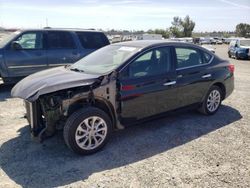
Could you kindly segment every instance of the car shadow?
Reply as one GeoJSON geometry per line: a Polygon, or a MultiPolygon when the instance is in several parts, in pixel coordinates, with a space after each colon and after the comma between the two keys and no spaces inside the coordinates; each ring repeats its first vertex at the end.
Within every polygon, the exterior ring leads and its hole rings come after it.
{"type": "Polygon", "coordinates": [[[19,130],[19,136],[3,143],[0,149],[0,165],[3,171],[14,181],[23,187],[54,187],[66,185],[79,181],[83,181],[94,173],[112,169],[137,162],[177,147],[230,124],[241,119],[242,117],[238,110],[228,106],[222,105],[220,110],[214,116],[204,116],[192,111],[190,112],[179,113],[160,119],[145,123],[140,125],[128,127],[125,130],[114,132],[107,146],[101,151],[89,156],[79,156],[70,151],[65,145],[61,133],[60,133],[40,144],[30,140],[28,125],[19,130]]]}
{"type": "Polygon", "coordinates": [[[0,83],[0,101],[4,101],[9,98],[11,98],[11,93],[10,95],[11,89],[12,89],[14,85],[12,84],[7,85],[0,83]]]}

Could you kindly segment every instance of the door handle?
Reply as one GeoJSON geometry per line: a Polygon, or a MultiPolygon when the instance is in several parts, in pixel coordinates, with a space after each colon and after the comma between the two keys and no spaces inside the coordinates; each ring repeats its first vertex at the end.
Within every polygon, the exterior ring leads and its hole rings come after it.
{"type": "Polygon", "coordinates": [[[169,81],[171,82],[167,82],[162,85],[166,86],[175,85],[176,83],[176,81],[169,81]]]}
{"type": "Polygon", "coordinates": [[[203,78],[210,78],[211,76],[211,74],[206,74],[201,77],[203,78]]]}

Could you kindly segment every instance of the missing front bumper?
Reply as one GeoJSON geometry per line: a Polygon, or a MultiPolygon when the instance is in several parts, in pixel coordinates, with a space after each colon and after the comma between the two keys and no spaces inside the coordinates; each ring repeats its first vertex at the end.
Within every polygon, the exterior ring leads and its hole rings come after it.
{"type": "Polygon", "coordinates": [[[40,140],[38,141],[42,141],[42,134],[46,128],[42,119],[41,106],[40,108],[39,101],[31,102],[29,102],[25,101],[26,113],[26,117],[30,125],[30,129],[32,137],[37,138],[40,140]]]}

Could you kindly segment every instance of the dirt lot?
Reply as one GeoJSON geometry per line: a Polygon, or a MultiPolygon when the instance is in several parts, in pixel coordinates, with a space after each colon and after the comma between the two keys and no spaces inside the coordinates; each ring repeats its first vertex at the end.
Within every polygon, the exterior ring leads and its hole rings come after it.
{"type": "MultiPolygon", "coordinates": [[[[59,186],[66,187],[250,187],[250,96],[250,61],[238,61],[230,59],[236,65],[235,82],[235,91],[229,98],[224,101],[223,105],[216,115],[208,117],[199,114],[193,111],[174,115],[142,125],[131,127],[125,130],[114,133],[109,143],[102,151],[90,156],[81,157],[72,153],[65,145],[61,133],[41,144],[31,141],[26,119],[23,118],[24,110],[21,99],[10,99],[10,87],[0,85],[0,187],[55,187],[59,186]]],[[[227,59],[227,46],[216,46],[216,54],[227,59]]]]}

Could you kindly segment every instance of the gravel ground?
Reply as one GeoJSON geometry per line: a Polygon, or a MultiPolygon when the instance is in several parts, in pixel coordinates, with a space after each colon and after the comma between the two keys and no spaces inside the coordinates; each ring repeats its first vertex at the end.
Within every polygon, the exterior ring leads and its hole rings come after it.
{"type": "MultiPolygon", "coordinates": [[[[141,125],[128,128],[114,133],[110,141],[102,151],[90,156],[79,156],[71,152],[64,144],[62,133],[58,133],[57,135],[41,144],[34,142],[30,138],[27,120],[23,118],[24,108],[20,99],[10,99],[11,86],[0,85],[0,187],[83,187],[250,187],[250,110],[249,106],[250,100],[249,94],[250,90],[250,61],[238,61],[231,59],[230,61],[236,65],[235,82],[235,91],[229,98],[224,101],[220,110],[213,116],[207,117],[192,111],[173,115],[141,125]]],[[[227,59],[227,49],[226,45],[216,46],[216,54],[227,59]]]]}

